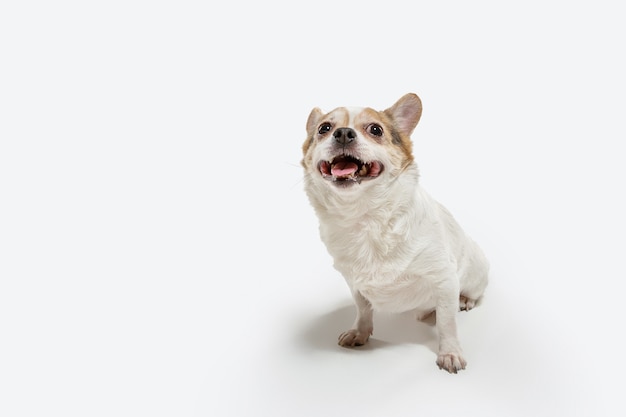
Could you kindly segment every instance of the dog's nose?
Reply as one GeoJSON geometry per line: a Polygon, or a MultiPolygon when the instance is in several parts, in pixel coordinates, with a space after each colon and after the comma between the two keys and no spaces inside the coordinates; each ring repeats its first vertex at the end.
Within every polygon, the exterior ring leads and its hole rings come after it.
{"type": "Polygon", "coordinates": [[[356,139],[357,135],[355,131],[351,128],[338,128],[333,134],[335,141],[340,145],[344,146],[348,145],[356,139]]]}

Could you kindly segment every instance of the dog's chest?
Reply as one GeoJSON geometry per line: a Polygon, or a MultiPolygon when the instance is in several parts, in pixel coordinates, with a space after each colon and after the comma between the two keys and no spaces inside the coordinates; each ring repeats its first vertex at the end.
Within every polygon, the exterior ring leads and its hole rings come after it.
{"type": "Polygon", "coordinates": [[[411,234],[411,228],[404,217],[391,217],[383,218],[366,215],[351,222],[340,222],[330,221],[321,223],[321,236],[334,260],[334,265],[347,279],[364,281],[377,277],[381,279],[392,280],[404,273],[414,254],[411,249],[414,245],[415,236],[411,234]]]}
{"type": "Polygon", "coordinates": [[[400,312],[410,310],[429,303],[432,299],[430,286],[415,268],[416,247],[420,245],[417,240],[408,235],[400,228],[396,230],[392,227],[379,229],[369,224],[369,228],[344,230],[341,234],[335,229],[327,238],[328,249],[334,259],[334,266],[344,277],[352,289],[359,291],[378,311],[400,312]]]}

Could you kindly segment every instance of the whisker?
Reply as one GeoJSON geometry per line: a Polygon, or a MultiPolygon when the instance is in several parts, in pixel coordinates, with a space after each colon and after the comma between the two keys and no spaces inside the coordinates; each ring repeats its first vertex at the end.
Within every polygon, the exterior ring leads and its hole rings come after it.
{"type": "Polygon", "coordinates": [[[289,189],[291,191],[297,186],[302,185],[302,184],[304,180],[304,176],[302,176],[296,183],[292,185],[289,189]]]}
{"type": "MultiPolygon", "coordinates": [[[[300,185],[303,183],[305,176],[302,176],[298,181],[289,188],[289,190],[293,190],[295,187],[300,185]]],[[[302,165],[300,163],[296,164],[289,162],[284,162],[286,165],[300,169],[302,169],[302,165]]],[[[305,173],[305,175],[309,175],[307,174],[305,173]]]]}
{"type": "Polygon", "coordinates": [[[403,165],[397,175],[393,177],[392,181],[394,182],[399,179],[400,175],[403,173],[412,165],[413,161],[409,161],[403,165]]]}

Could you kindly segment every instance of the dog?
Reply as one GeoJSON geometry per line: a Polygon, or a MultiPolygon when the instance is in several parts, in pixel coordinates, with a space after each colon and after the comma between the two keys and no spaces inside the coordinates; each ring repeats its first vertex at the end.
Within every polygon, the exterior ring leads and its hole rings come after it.
{"type": "Polygon", "coordinates": [[[345,347],[365,345],[373,331],[373,312],[380,311],[397,313],[413,311],[419,321],[434,315],[439,344],[436,365],[452,374],[466,368],[466,362],[458,339],[456,316],[459,310],[469,311],[481,300],[488,283],[489,264],[481,249],[462,229],[447,209],[431,197],[420,185],[418,168],[412,153],[411,136],[421,117],[422,103],[416,94],[408,93],[383,112],[371,108],[339,107],[326,114],[316,107],[311,111],[306,124],[307,137],[302,147],[305,191],[319,221],[320,236],[334,262],[334,267],[345,277],[358,311],[353,326],[339,336],[338,345],[345,347]]]}

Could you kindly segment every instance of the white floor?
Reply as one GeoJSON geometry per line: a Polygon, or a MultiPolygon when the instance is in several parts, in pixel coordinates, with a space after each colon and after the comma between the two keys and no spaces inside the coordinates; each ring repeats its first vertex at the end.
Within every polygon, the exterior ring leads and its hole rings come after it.
{"type": "Polygon", "coordinates": [[[622,416],[624,239],[626,235],[624,179],[626,69],[620,53],[626,32],[613,2],[526,2],[515,7],[488,1],[407,7],[405,2],[291,5],[270,2],[223,6],[190,2],[162,3],[127,1],[95,7],[63,2],[0,6],[1,55],[0,100],[0,415],[5,416],[483,416],[622,416]],[[437,369],[435,328],[404,315],[376,315],[374,337],[367,346],[351,350],[336,346],[337,335],[351,325],[354,313],[348,289],[317,236],[317,222],[302,189],[299,161],[309,110],[359,104],[384,109],[408,91],[422,96],[424,115],[412,138],[425,189],[447,206],[487,253],[494,272],[483,305],[468,313],[459,313],[459,333],[469,367],[455,376],[437,369]]]}

